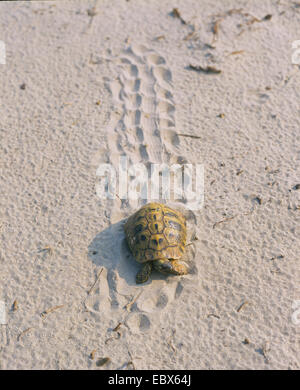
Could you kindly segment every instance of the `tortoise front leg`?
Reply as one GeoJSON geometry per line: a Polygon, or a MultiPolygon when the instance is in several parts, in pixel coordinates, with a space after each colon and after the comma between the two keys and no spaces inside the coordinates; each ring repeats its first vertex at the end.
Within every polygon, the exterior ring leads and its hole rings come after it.
{"type": "Polygon", "coordinates": [[[138,273],[137,272],[136,279],[136,283],[139,284],[146,282],[149,278],[152,270],[152,262],[149,261],[149,262],[144,263],[142,267],[138,273]]]}
{"type": "Polygon", "coordinates": [[[177,260],[160,259],[153,262],[153,265],[156,270],[162,273],[169,274],[180,275],[184,275],[188,273],[188,270],[185,264],[177,260]]]}

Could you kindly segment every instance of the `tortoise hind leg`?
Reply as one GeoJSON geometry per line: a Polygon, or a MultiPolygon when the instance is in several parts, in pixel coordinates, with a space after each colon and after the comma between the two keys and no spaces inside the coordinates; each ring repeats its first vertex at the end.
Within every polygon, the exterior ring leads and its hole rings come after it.
{"type": "Polygon", "coordinates": [[[142,267],[138,273],[137,272],[136,279],[136,283],[139,284],[146,282],[149,278],[152,270],[152,262],[149,261],[149,262],[144,263],[142,267]]]}
{"type": "Polygon", "coordinates": [[[184,275],[188,273],[188,270],[186,266],[181,262],[177,260],[160,259],[153,262],[153,265],[156,270],[162,273],[169,274],[180,275],[184,275]]]}

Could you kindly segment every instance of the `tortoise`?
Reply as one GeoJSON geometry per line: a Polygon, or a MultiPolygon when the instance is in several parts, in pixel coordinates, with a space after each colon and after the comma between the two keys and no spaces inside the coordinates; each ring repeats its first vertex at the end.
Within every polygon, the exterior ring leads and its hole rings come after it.
{"type": "Polygon", "coordinates": [[[148,280],[153,268],[158,271],[164,274],[183,275],[188,273],[187,265],[179,261],[185,250],[187,235],[186,220],[182,213],[160,203],[148,203],[141,208],[135,213],[129,217],[124,226],[125,233],[127,242],[130,249],[137,262],[142,263],[142,267],[136,276],[136,283],[143,283],[148,280]]]}

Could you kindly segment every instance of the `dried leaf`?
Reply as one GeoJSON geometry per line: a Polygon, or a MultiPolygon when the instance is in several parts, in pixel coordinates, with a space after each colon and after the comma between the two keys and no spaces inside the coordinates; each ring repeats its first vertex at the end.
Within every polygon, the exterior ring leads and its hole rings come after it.
{"type": "Polygon", "coordinates": [[[88,16],[93,17],[97,14],[96,9],[97,8],[93,7],[92,8],[87,10],[87,12],[88,16]]]}
{"type": "Polygon", "coordinates": [[[110,359],[109,357],[105,357],[100,359],[96,362],[97,367],[100,367],[108,363],[109,361],[110,363],[110,359]]]}
{"type": "Polygon", "coordinates": [[[12,309],[14,312],[18,310],[18,301],[16,300],[13,302],[12,309]]]}
{"type": "Polygon", "coordinates": [[[272,16],[271,14],[269,14],[265,15],[265,17],[261,20],[266,21],[271,20],[272,16]]]}
{"type": "Polygon", "coordinates": [[[90,359],[93,360],[94,360],[96,351],[98,350],[94,349],[90,354],[90,359]]]}

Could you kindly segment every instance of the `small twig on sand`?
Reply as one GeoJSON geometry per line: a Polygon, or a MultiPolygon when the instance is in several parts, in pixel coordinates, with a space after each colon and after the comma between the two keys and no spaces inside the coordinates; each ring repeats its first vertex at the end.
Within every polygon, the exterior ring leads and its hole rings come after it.
{"type": "Polygon", "coordinates": [[[240,312],[245,306],[249,304],[249,303],[250,302],[246,301],[244,302],[237,308],[237,312],[240,312]]]}
{"type": "Polygon", "coordinates": [[[214,318],[220,319],[220,316],[217,315],[213,313],[211,313],[207,315],[207,318],[212,317],[216,317],[214,318]]]}
{"type": "Polygon", "coordinates": [[[46,252],[51,256],[53,253],[53,249],[49,246],[47,246],[38,250],[38,253],[45,252],[46,252]]]}
{"type": "Polygon", "coordinates": [[[124,308],[129,312],[131,308],[136,301],[142,293],[142,289],[130,302],[126,304],[124,308]]]}
{"type": "Polygon", "coordinates": [[[134,361],[130,361],[126,363],[127,367],[130,365],[132,365],[133,370],[136,370],[135,366],[133,362],[134,361]]]}
{"type": "Polygon", "coordinates": [[[119,322],[117,326],[112,330],[115,332],[117,332],[122,324],[124,323],[120,322],[119,322]]]}
{"type": "Polygon", "coordinates": [[[176,134],[179,136],[193,138],[197,139],[201,139],[201,137],[199,136],[187,134],[179,133],[176,134]]]}
{"type": "Polygon", "coordinates": [[[191,64],[187,67],[190,69],[199,72],[203,72],[207,74],[220,74],[222,71],[214,67],[210,66],[205,67],[205,68],[199,65],[200,66],[193,65],[191,64]]]}
{"type": "Polygon", "coordinates": [[[214,223],[213,228],[213,229],[218,225],[222,223],[226,222],[235,218],[237,216],[231,216],[233,217],[229,217],[225,219],[214,223]]]}
{"type": "Polygon", "coordinates": [[[87,10],[87,14],[90,18],[89,24],[88,25],[86,29],[86,31],[89,30],[92,24],[94,18],[97,14],[98,13],[97,10],[97,4],[98,0],[96,0],[94,6],[91,8],[87,10]]]}
{"type": "Polygon", "coordinates": [[[242,50],[237,50],[239,51],[234,51],[228,54],[228,56],[242,54],[246,51],[242,50]]]}
{"type": "Polygon", "coordinates": [[[192,242],[190,242],[186,244],[185,247],[195,244],[192,242]]]}
{"type": "Polygon", "coordinates": [[[117,336],[115,337],[116,336],[110,337],[109,338],[105,340],[105,344],[107,344],[109,341],[116,340],[120,339],[121,335],[121,334],[118,330],[117,332],[117,336]]]}
{"type": "MultiPolygon", "coordinates": [[[[213,228],[214,229],[217,225],[228,221],[233,219],[239,215],[236,215],[231,217],[225,218],[225,219],[214,223],[213,228]]],[[[253,207],[250,211],[242,214],[241,215],[247,216],[253,213],[254,210],[253,207]]]]}
{"type": "Polygon", "coordinates": [[[136,368],[134,364],[132,355],[130,351],[128,349],[128,353],[129,355],[131,360],[128,362],[127,363],[127,367],[131,364],[134,370],[136,370],[136,368]]]}
{"type": "Polygon", "coordinates": [[[185,20],[182,17],[178,9],[176,8],[174,8],[171,13],[171,14],[174,18],[178,18],[182,23],[182,24],[186,25],[187,24],[185,20]]]}
{"type": "Polygon", "coordinates": [[[196,32],[194,31],[191,32],[184,37],[183,40],[185,41],[190,39],[194,36],[196,32]]]}
{"type": "Polygon", "coordinates": [[[41,313],[41,316],[43,319],[47,317],[46,316],[52,312],[53,312],[65,306],[63,305],[59,305],[48,309],[41,313]]]}
{"type": "Polygon", "coordinates": [[[105,340],[105,344],[106,344],[110,341],[112,340],[116,340],[120,339],[121,335],[121,332],[119,330],[122,324],[123,326],[123,323],[121,322],[119,322],[117,326],[113,329],[112,330],[112,331],[117,333],[117,336],[109,337],[109,338],[105,340]]]}
{"type": "Polygon", "coordinates": [[[33,327],[29,327],[31,328],[28,328],[19,334],[17,340],[20,341],[21,337],[27,333],[31,330],[33,329],[33,327]]]}
{"type": "Polygon", "coordinates": [[[98,274],[98,275],[94,283],[90,289],[87,294],[90,295],[91,293],[94,289],[94,288],[98,281],[100,277],[103,270],[103,267],[102,267],[98,274]]]}
{"type": "Polygon", "coordinates": [[[213,37],[212,44],[213,44],[217,41],[219,32],[219,28],[220,24],[223,19],[224,18],[219,18],[221,19],[218,19],[214,22],[213,27],[213,37]]]}
{"type": "Polygon", "coordinates": [[[154,37],[154,40],[159,41],[157,40],[165,39],[165,35],[160,35],[161,36],[157,36],[155,39],[154,37]]]}

